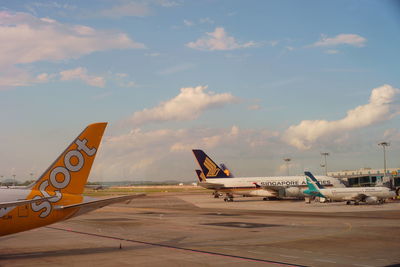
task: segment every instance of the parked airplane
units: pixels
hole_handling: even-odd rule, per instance
[[[334,188],[328,189],[324,188],[312,174],[311,172],[305,172],[308,188],[308,189],[303,192],[308,195],[326,198],[335,201],[346,201],[347,206],[353,202],[357,205],[361,202],[365,202],[371,204],[384,203],[386,199],[397,196],[395,192],[386,187],[363,187],[341,188]]]
[[[86,183],[85,188],[92,189],[96,191],[97,190],[104,190],[110,188],[110,186],[109,185],[99,184],[87,184]]]
[[[96,199],[84,197],[82,195],[86,182],[107,123],[96,123],[88,126],[67,148],[43,174],[37,181],[28,188],[10,189],[0,189],[0,236],[2,236],[44,226],[82,214],[113,203],[127,201],[142,195],[134,195],[122,196],[104,199]]]
[[[219,191],[226,194],[225,201],[233,201],[233,195],[254,196],[263,197],[265,201],[269,198],[296,197],[304,197],[303,191],[307,188],[305,176],[279,176],[257,177],[231,177],[231,173],[228,169],[224,170],[221,168],[202,150],[196,149],[192,150],[197,161],[204,175],[203,181],[198,184],[205,188],[214,190],[213,196],[219,195]],[[336,178],[325,176],[318,176],[319,181],[325,185],[343,187],[345,186]]]

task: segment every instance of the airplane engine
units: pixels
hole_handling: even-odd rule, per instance
[[[378,202],[378,198],[376,197],[367,197],[365,200],[366,203],[371,204],[377,204]]]
[[[300,197],[304,196],[303,192],[302,191],[299,187],[289,187],[284,189],[284,195],[287,197]]]
[[[271,197],[276,197],[276,193],[273,191],[271,191],[263,189],[258,189],[260,190],[255,190],[251,191],[248,195],[252,196],[256,196]]]

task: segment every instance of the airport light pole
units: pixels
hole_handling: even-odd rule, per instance
[[[287,174],[289,177],[289,164],[291,160],[290,158],[284,158],[285,163],[286,162]]]
[[[386,142],[382,142],[378,144],[378,145],[382,146],[384,155],[384,177],[385,177],[387,173],[385,172],[387,172],[386,169],[386,147],[390,146],[390,143]]]
[[[325,174],[327,177],[327,156],[329,156],[329,153],[327,152],[322,152],[321,155],[324,156],[324,160]]]
[[[15,180],[16,176],[15,174],[11,175],[13,176],[13,186],[17,185],[16,184],[16,178]]]

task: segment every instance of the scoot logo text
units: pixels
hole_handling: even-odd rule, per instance
[[[65,166],[58,166],[53,168],[50,173],[49,178],[41,182],[39,186],[39,190],[45,198],[49,199],[40,203],[31,203],[31,207],[34,212],[38,212],[41,211],[39,217],[43,218],[47,217],[50,213],[52,209],[51,203],[55,203],[61,200],[63,196],[61,190],[65,188],[70,184],[71,180],[71,172],[77,172],[81,170],[85,163],[84,156],[82,155],[82,151],[88,156],[92,157],[96,152],[96,148],[89,148],[87,145],[87,140],[85,139],[82,140],[78,139],[74,142],[77,146],[77,149],[68,151],[65,155],[63,161]],[[50,195],[46,190],[50,184],[58,190],[54,190],[54,195]],[[42,198],[41,196],[37,195],[32,199],[37,199]],[[75,158],[74,162],[70,162],[72,158]]]

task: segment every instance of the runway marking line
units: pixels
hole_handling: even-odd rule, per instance
[[[62,231],[92,236],[117,240],[128,242],[143,244],[153,246],[168,248],[185,251],[193,252],[210,255],[227,257],[232,258],[260,262],[268,263],[283,266],[287,266],[306,267],[305,265],[293,264],[284,262],[269,260],[254,258],[234,255],[202,250],[194,249],[187,248],[169,245],[157,243],[153,243],[144,241],[128,239],[112,236],[98,234],[79,231],[49,226],[45,227],[45,228]]]

